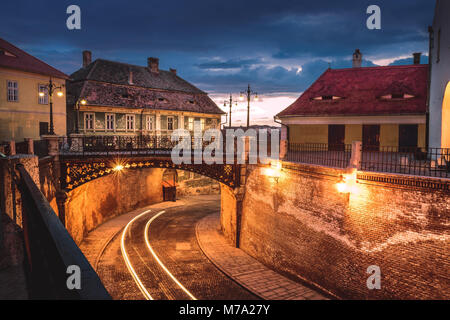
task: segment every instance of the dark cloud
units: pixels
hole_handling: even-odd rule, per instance
[[[425,0],[377,0],[382,12],[382,30],[369,31],[365,26],[367,6],[374,3],[367,0],[348,0],[344,1],[320,0],[313,1],[307,0],[230,0],[226,1],[210,0],[140,0],[128,1],[110,0],[106,1],[70,0],[48,1],[17,0],[3,2],[0,14],[0,36],[69,74],[80,67],[82,50],[91,49],[94,58],[102,58],[136,64],[145,65],[148,56],[160,56],[161,67],[167,69],[171,67],[178,69],[181,75],[205,90],[216,92],[240,91],[249,82],[262,92],[301,92],[330,65],[334,68],[351,66],[350,57],[355,48],[360,48],[366,58],[366,65],[374,65],[369,61],[407,56],[416,51],[427,52],[427,27],[432,21],[435,1]],[[65,27],[67,5],[78,4],[82,12],[82,30],[70,31]],[[394,63],[408,63],[408,60]]]
[[[233,59],[225,61],[220,61],[214,60],[198,64],[195,66],[201,69],[232,69],[248,67],[262,62],[261,59],[247,59],[243,60],[237,59]]]

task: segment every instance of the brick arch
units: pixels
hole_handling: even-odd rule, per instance
[[[213,179],[231,188],[235,188],[239,186],[240,174],[240,165],[236,164],[213,164],[209,165],[203,164],[176,164],[169,158],[154,157],[152,158],[143,157],[124,160],[118,160],[102,158],[81,159],[71,158],[61,159],[61,189],[67,191],[73,190],[86,183],[101,177],[113,174],[125,174],[129,170],[135,170],[147,168],[176,169],[193,172]],[[119,163],[123,168],[119,171],[115,169]]]

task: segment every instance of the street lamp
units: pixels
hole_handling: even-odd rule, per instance
[[[78,134],[79,132],[79,116],[80,104],[82,105],[86,105],[87,103],[88,102],[84,99],[78,99],[75,104],[76,116],[75,133]]]
[[[230,109],[229,114],[229,127],[231,127],[231,116],[232,112],[233,98],[231,93],[230,96],[229,101],[224,101],[224,106],[225,108],[228,104]],[[235,106],[238,106],[237,101],[234,101]]]
[[[53,101],[52,96],[53,98],[53,93],[56,91],[58,97],[62,97],[64,95],[62,89],[65,87],[64,84],[58,86],[54,84],[51,78],[50,77],[49,83],[44,86],[48,89],[47,90],[49,98],[50,114],[50,122],[49,127],[50,125],[49,134],[51,135],[55,135],[53,121]],[[40,92],[38,96],[42,97],[46,94],[44,92]]]
[[[246,96],[248,105],[247,108],[247,129],[250,125],[250,103],[252,95],[256,96],[254,98],[255,101],[258,101],[258,96],[257,92],[252,91],[249,83],[248,88],[246,91],[240,93],[240,100],[243,101],[244,101],[244,97]]]

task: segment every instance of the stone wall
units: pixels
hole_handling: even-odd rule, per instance
[[[19,174],[15,169],[18,164],[22,164],[28,172],[35,183],[39,186],[38,157],[31,155],[16,155],[0,159],[0,269],[12,266],[20,265],[23,261],[23,245],[22,222],[22,202],[21,195],[13,178],[14,175],[18,176]]]
[[[338,192],[336,186],[343,171],[321,167],[283,163],[284,168],[278,181],[265,175],[263,167],[254,167],[248,175],[242,207],[242,216],[239,242],[242,249],[267,265],[290,277],[311,283],[338,297],[354,299],[450,299],[450,253],[448,249],[450,242],[450,197],[448,193],[424,189],[361,181],[355,186],[350,194]],[[233,205],[227,211],[225,201],[233,203],[233,195],[222,191],[222,228],[229,239],[233,238],[236,215]],[[381,290],[368,290],[366,283],[368,278],[367,269],[371,264],[381,268]],[[290,164],[292,169],[285,169]]]
[[[181,197],[197,195],[220,194],[220,187],[218,182],[210,178],[203,176],[199,174],[187,171],[177,170],[177,198]]]
[[[68,198],[65,207],[65,211],[66,227],[77,244],[81,242],[86,234],[102,223],[111,218],[144,206],[162,201],[162,169],[152,168],[147,169],[139,169],[116,173],[94,180],[79,187],[68,193]]]

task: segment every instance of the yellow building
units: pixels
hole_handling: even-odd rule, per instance
[[[415,65],[378,67],[366,67],[362,68],[360,63],[356,63],[353,68],[345,69],[329,69],[297,100],[290,106],[276,116],[285,125],[282,137],[292,143],[318,143],[341,146],[357,141],[362,141],[363,145],[374,150],[384,147],[423,148],[427,146],[426,110],[428,75],[428,65],[420,65],[420,54],[415,54]],[[362,54],[358,51],[353,55],[361,60]]]
[[[53,118],[55,134],[66,135],[66,116],[65,81],[68,77],[63,73],[21,50],[5,40],[0,39],[0,141],[7,141],[12,140],[21,141],[25,138],[39,139],[41,135],[49,133],[50,109],[47,85],[51,78],[54,85],[61,87],[62,97],[58,96],[55,91],[53,98]]]

